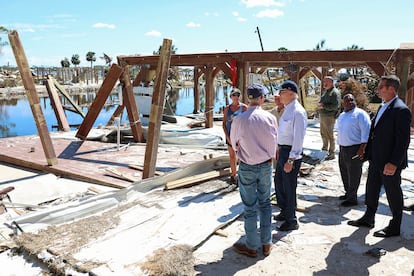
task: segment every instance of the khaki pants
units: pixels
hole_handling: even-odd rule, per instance
[[[334,128],[335,120],[336,120],[334,116],[328,116],[320,115],[319,120],[320,118],[320,132],[323,143],[322,150],[329,151],[329,154],[334,154],[335,148],[335,139],[333,130]]]

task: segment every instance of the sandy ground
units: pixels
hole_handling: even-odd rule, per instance
[[[366,207],[363,205],[367,164],[364,165],[364,173],[359,192],[359,205],[354,207],[341,207],[338,197],[343,194],[342,184],[340,180],[337,159],[323,162],[315,167],[308,176],[299,178],[298,193],[298,206],[307,208],[307,212],[297,212],[300,226],[299,230],[288,232],[273,231],[274,248],[269,257],[264,258],[260,251],[257,258],[250,258],[239,254],[233,251],[232,244],[243,238],[244,232],[242,217],[223,229],[226,236],[213,235],[197,248],[194,253],[197,275],[363,275],[414,275],[414,215],[412,211],[404,211],[401,236],[384,239],[373,237],[373,232],[386,226],[391,216],[384,192],[382,195],[374,229],[358,228],[347,225],[347,220],[360,218]],[[42,275],[42,270],[36,263],[28,262],[18,257],[8,257],[0,253],[0,275]],[[406,205],[414,204],[414,143],[409,150],[410,167],[403,172],[403,187]],[[306,149],[318,150],[322,147],[318,128],[310,127],[307,132],[305,144]],[[4,184],[17,175],[16,170],[0,166],[0,180]],[[387,253],[381,257],[365,256],[364,252],[377,247],[385,249]],[[33,172],[26,172],[21,178],[34,178]],[[274,214],[278,213],[278,206],[273,206]],[[273,230],[280,223],[273,221]]]
[[[194,252],[196,260],[196,271],[201,275],[380,275],[414,275],[414,215],[412,211],[404,211],[401,237],[382,238],[373,237],[373,232],[386,226],[391,217],[386,198],[383,192],[381,196],[374,229],[358,228],[347,225],[347,220],[359,218],[365,212],[364,198],[367,164],[364,165],[364,172],[359,191],[359,205],[354,207],[341,207],[337,196],[344,194],[336,157],[335,160],[325,161],[318,165],[308,177],[299,177],[298,193],[298,206],[307,207],[308,212],[297,212],[300,226],[299,230],[288,232],[273,231],[274,248],[269,257],[264,258],[260,251],[257,258],[250,258],[239,254],[233,251],[232,246],[236,241],[244,239],[244,226],[242,217],[224,229],[227,237],[214,235]],[[414,203],[414,172],[411,166],[403,172],[403,185],[406,205]],[[308,129],[305,148],[320,149],[319,129]],[[386,249],[386,254],[381,257],[365,256],[365,252],[376,247]],[[278,213],[278,207],[273,206],[274,215]],[[273,221],[273,230],[280,222]],[[410,151],[410,159],[412,164],[414,156]]]

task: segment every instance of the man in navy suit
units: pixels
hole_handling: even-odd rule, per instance
[[[401,171],[408,166],[407,152],[410,141],[411,113],[409,109],[403,101],[397,96],[397,92],[400,85],[400,81],[398,77],[391,75],[382,77],[376,93],[383,101],[383,102],[372,122],[368,144],[364,156],[369,162],[368,176],[366,186],[365,203],[367,207],[365,213],[360,219],[347,222],[351,226],[373,228],[375,216],[378,207],[379,195],[383,184],[392,215],[392,219],[387,227],[373,233],[375,237],[386,237],[399,236],[403,210],[403,196],[401,186]]]

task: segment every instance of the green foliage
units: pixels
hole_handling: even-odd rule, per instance
[[[75,67],[79,65],[81,61],[80,62],[80,58],[78,54],[74,54],[73,56],[72,54],[71,62]]]
[[[65,68],[66,68],[70,67],[70,63],[68,58],[66,56],[62,61],[61,59],[61,63],[60,61],[62,67]]]
[[[178,49],[174,46],[176,45],[172,45],[171,48],[171,52],[172,54],[176,54],[176,53]],[[153,51],[153,55],[160,55],[161,50],[162,46],[163,45],[160,45],[158,51]]]
[[[86,60],[90,62],[91,62],[91,67],[92,65],[92,63],[96,61],[96,59],[95,52],[88,51],[90,52],[87,52],[86,56]]]

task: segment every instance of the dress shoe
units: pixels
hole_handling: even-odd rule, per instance
[[[361,227],[374,228],[374,222],[369,222],[362,218],[361,218],[357,220],[352,220],[347,222],[347,224],[353,226],[357,227]]]
[[[391,231],[387,226],[386,228],[376,231],[375,231],[373,235],[376,237],[380,237],[384,238],[388,237],[399,236],[400,234],[400,232],[398,231]]]
[[[279,221],[284,221],[286,220],[285,217],[282,213],[277,214],[279,215],[274,215],[273,218],[274,220]]]
[[[263,244],[262,247],[263,254],[265,257],[269,256],[273,248],[273,243],[269,243],[271,244]]]
[[[359,202],[350,200],[347,200],[343,201],[340,205],[344,207],[346,207],[355,206],[359,204],[357,203]]]
[[[233,245],[233,249],[237,252],[241,254],[246,255],[246,256],[254,258],[257,257],[257,251],[253,249],[249,249],[246,245],[246,244],[238,242]]]
[[[337,198],[340,200],[346,200],[347,198],[347,196],[346,195],[342,195]]]
[[[292,223],[284,222],[283,224],[276,228],[281,231],[287,231],[296,230],[300,227],[299,226],[297,222]]]

